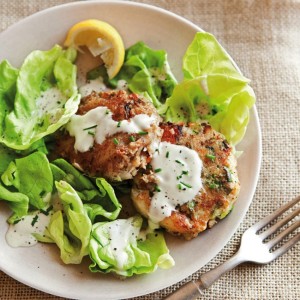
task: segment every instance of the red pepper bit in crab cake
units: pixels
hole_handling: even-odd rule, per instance
[[[142,215],[163,227],[172,234],[182,236],[187,239],[192,239],[207,228],[212,226],[220,219],[224,218],[231,210],[239,192],[240,187],[236,167],[236,161],[233,148],[229,145],[224,136],[216,131],[207,123],[191,123],[187,125],[166,123],[162,123],[163,137],[147,169],[139,171],[138,175],[134,177],[134,184],[131,195],[136,208]]]

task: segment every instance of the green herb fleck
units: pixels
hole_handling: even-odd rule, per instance
[[[118,129],[121,125],[121,121],[119,121],[117,125]]]
[[[118,145],[119,143],[118,139],[114,138],[113,141],[115,145]]]
[[[91,131],[88,131],[88,134],[92,136],[95,136],[95,132]]]
[[[191,201],[187,203],[187,205],[190,210],[194,210],[196,203],[195,201]]]
[[[156,184],[155,189],[155,191],[160,192],[161,190]]]
[[[231,170],[229,168],[225,167],[224,168],[225,172],[226,170],[226,174],[227,182],[232,182],[233,181],[232,174]]]
[[[137,134],[142,135],[147,135],[149,133],[145,131],[141,131]]]
[[[177,160],[175,160],[175,162],[183,166],[185,165],[181,162],[182,161]]]
[[[50,211],[53,209],[53,206],[49,206],[46,210],[41,209],[40,212],[41,210],[41,214],[42,213],[47,216],[48,216]]]
[[[169,150],[166,154],[166,158],[169,158],[170,151],[169,153]]]
[[[45,196],[46,192],[47,191],[41,191],[39,195],[42,199],[43,196]]]
[[[92,126],[82,129],[84,130],[84,131],[96,128],[98,125],[97,124]]]
[[[186,183],[182,182],[180,182],[180,183],[188,188],[192,188],[192,186]]]
[[[159,168],[154,170],[156,174],[157,173],[158,173],[162,171],[162,170],[163,169]]]
[[[206,154],[206,157],[213,161],[215,161],[216,157],[215,155],[210,154]]]
[[[32,221],[31,223],[31,227],[32,225],[33,227],[38,220],[38,215],[35,215],[35,216]]]
[[[131,142],[135,142],[135,140],[134,136],[130,136],[129,138]]]

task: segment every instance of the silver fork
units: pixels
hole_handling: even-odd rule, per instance
[[[300,215],[300,207],[296,209],[273,225],[265,230],[261,232],[262,229],[289,209],[297,205],[300,201],[300,196],[299,196],[281,207],[273,213],[252,226],[243,233],[241,240],[241,244],[237,253],[227,261],[215,268],[205,273],[197,280],[190,281],[164,299],[171,300],[191,300],[203,295],[203,291],[209,287],[224,274],[238,265],[245,262],[251,262],[261,264],[265,264],[270,262],[285,253],[298,242],[300,241],[300,232],[298,233],[288,240],[282,245],[276,249],[272,249],[279,243],[282,242],[284,238],[300,227],[300,218],[296,216]],[[291,225],[280,232],[277,236],[273,237],[273,234],[282,228],[286,224],[294,218],[296,219]]]

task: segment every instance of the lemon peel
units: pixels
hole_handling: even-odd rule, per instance
[[[77,23],[70,28],[67,34],[67,36],[64,42],[64,47],[73,47],[79,50],[81,47],[86,46],[89,50],[93,56],[100,56],[104,63],[107,70],[107,73],[110,79],[116,76],[123,64],[125,55],[125,51],[124,44],[122,38],[118,32],[114,27],[107,23],[103,21],[95,19],[89,19]]]

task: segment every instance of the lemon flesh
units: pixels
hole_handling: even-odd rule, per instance
[[[93,56],[100,56],[104,63],[107,70],[108,75],[110,79],[116,76],[122,66],[124,61],[125,51],[123,41],[120,35],[116,29],[108,23],[99,20],[93,19],[78,22],[70,28],[65,39],[64,46],[69,47],[75,47],[76,49],[80,49],[80,47],[85,46],[89,49]]]

